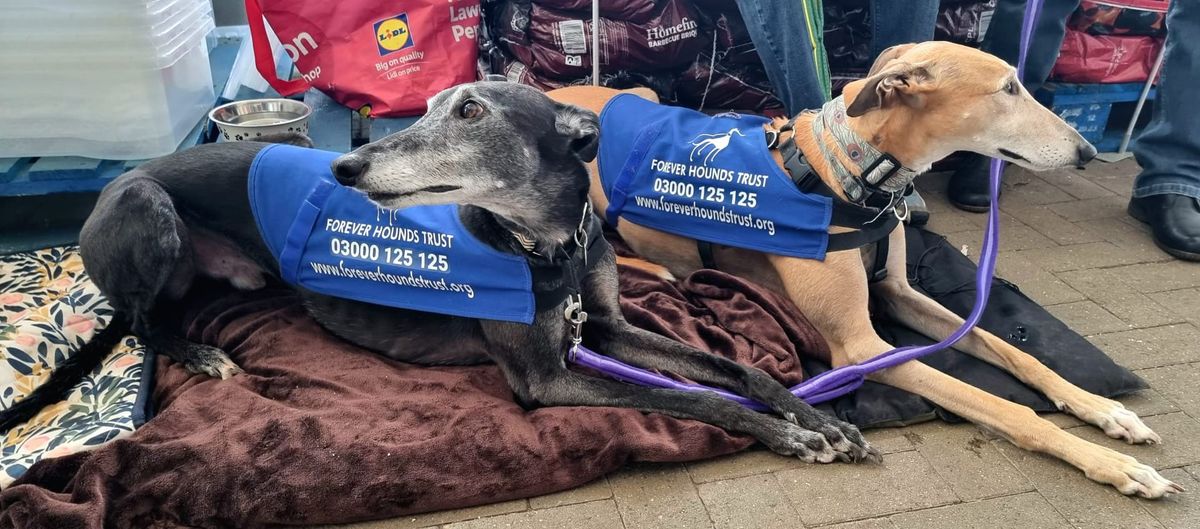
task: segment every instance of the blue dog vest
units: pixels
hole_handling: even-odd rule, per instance
[[[711,116],[687,109],[657,104],[632,94],[620,94],[609,101],[600,114],[601,138],[598,163],[602,185],[609,202],[605,217],[615,226],[622,217],[642,226],[713,243],[795,257],[824,259],[833,204],[831,197],[802,193],[769,155],[763,127],[768,118],[730,114]]]
[[[263,149],[253,161],[248,180],[250,203],[261,235],[279,264],[281,277],[288,283],[322,294],[404,309],[483,319],[531,323],[536,309],[530,266],[524,257],[502,252],[479,241],[462,225],[458,206],[418,206],[395,211],[382,208],[369,201],[363,193],[335,183],[329,165],[339,153],[276,144]]]

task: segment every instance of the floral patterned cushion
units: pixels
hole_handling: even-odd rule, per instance
[[[47,379],[56,365],[62,362],[110,322],[113,310],[86,274],[76,247],[57,247],[38,251],[0,257],[0,408],[7,408]],[[127,335],[99,367],[75,387],[67,400],[47,407],[32,419],[9,430],[0,441],[0,487],[5,487],[41,458],[61,456],[97,447],[109,441],[127,436],[145,421],[153,371],[150,355],[134,337]]]

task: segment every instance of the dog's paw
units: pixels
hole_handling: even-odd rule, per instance
[[[882,456],[874,447],[869,444],[856,426],[840,421],[836,421],[817,430],[826,437],[834,450],[839,454],[839,458],[849,462],[860,462],[867,461],[878,463],[882,461]]]
[[[243,370],[236,365],[225,352],[220,349],[206,345],[194,344],[187,349],[187,359],[182,364],[187,370],[193,373],[207,375],[214,378],[227,379],[235,375],[243,373]]]
[[[769,438],[759,438],[767,447],[777,454],[796,457],[808,463],[830,463],[837,460],[844,460],[831,446],[824,436],[820,433],[805,429],[795,424],[785,421],[778,421],[778,427]]]
[[[1104,454],[1084,471],[1088,478],[1098,482],[1110,484],[1124,494],[1137,496],[1149,499],[1156,499],[1179,493],[1185,492],[1184,488],[1159,474],[1153,467],[1140,463],[1132,457],[1105,448]]]
[[[1062,402],[1056,403],[1060,409],[1102,429],[1111,438],[1123,440],[1130,444],[1159,444],[1163,441],[1160,436],[1148,427],[1136,413],[1125,408],[1123,404],[1109,399],[1089,394],[1085,395],[1070,402]]]
[[[807,413],[802,418],[798,414],[789,412],[783,414],[786,420],[822,434],[835,452],[839,460],[850,462],[856,462],[869,461],[878,463],[882,461],[882,455],[868,443],[857,427],[812,409],[812,413]]]

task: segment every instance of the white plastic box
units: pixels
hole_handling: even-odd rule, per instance
[[[119,5],[132,23],[114,26],[109,34],[97,29],[84,46],[52,45],[48,39],[30,36],[25,45],[13,46],[3,41],[19,37],[11,33],[0,37],[0,120],[0,157],[49,156],[82,156],[105,159],[144,159],[172,153],[215,102],[205,36],[214,28],[209,0],[94,0],[86,5],[96,8],[98,4]],[[48,10],[64,10],[79,1],[54,0],[52,9],[29,9],[42,14]],[[20,33],[37,33],[37,24],[29,22]],[[18,7],[6,9],[6,16],[27,14]],[[115,8],[104,12],[110,15],[121,11]],[[33,2],[14,0],[23,6]],[[0,25],[8,28],[13,18]]]

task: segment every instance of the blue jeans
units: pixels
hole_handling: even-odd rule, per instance
[[[829,99],[829,88],[818,75],[817,64],[825,64],[823,50],[816,50],[822,57],[816,57],[812,48],[802,0],[736,0],[775,93],[784,104],[787,112],[794,115],[805,109],[819,108]],[[872,48],[873,57],[891,45],[929,40],[933,37],[939,0],[871,0]],[[823,13],[815,13],[816,18],[823,17]]]
[[[1171,2],[1167,19],[1168,33],[1163,68],[1154,105],[1154,114],[1150,123],[1133,144],[1133,151],[1142,171],[1134,182],[1133,196],[1141,197],[1159,194],[1180,194],[1200,199],[1200,115],[1188,103],[1196,98],[1191,93],[1200,75],[1200,45],[1194,37],[1200,33],[1200,7],[1195,1],[1178,0]],[[1024,83],[1033,92],[1046,81],[1057,57],[1065,32],[1066,20],[1078,5],[1078,0],[1045,0],[1028,55]],[[983,44],[984,49],[1015,65],[1018,57],[1020,28],[1025,4],[1020,0],[999,0],[996,11]]]
[[[1200,44],[1195,39],[1200,33],[1200,6],[1193,1],[1177,0],[1170,3],[1167,21],[1168,31],[1165,56],[1152,119],[1133,147],[1134,154],[1142,169],[1134,184],[1133,195],[1139,197],[1161,194],[1180,194],[1200,199],[1200,115],[1191,105],[1195,100],[1195,86],[1200,78]]]

